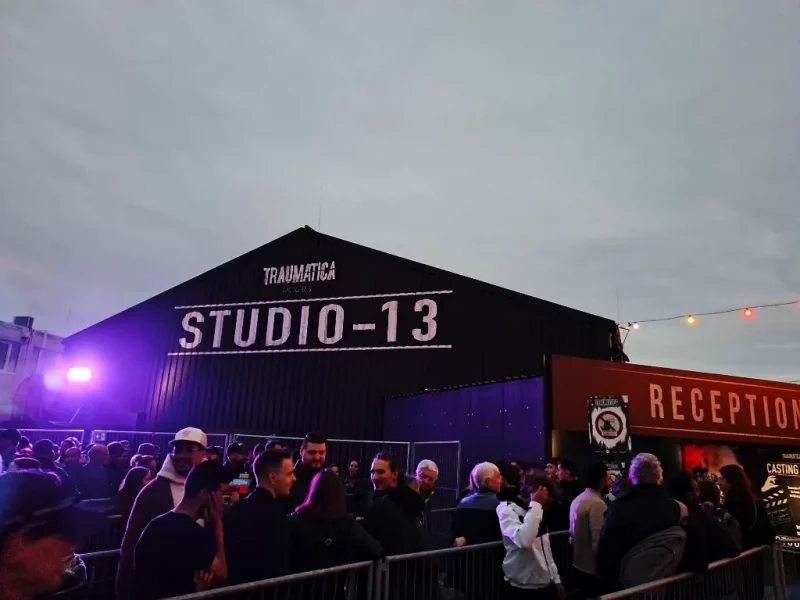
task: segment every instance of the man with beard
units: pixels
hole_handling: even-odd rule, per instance
[[[296,479],[291,489],[286,508],[287,514],[293,512],[298,506],[304,502],[309,492],[312,479],[324,467],[327,451],[327,439],[322,435],[315,433],[308,433],[303,440],[300,451],[300,460],[296,463],[294,472]]]
[[[128,522],[120,553],[120,561],[116,579],[116,600],[129,600],[135,598],[134,553],[136,545],[147,524],[155,518],[174,509],[182,499],[186,477],[193,468],[202,462],[205,457],[207,442],[207,435],[199,429],[189,427],[178,432],[170,443],[171,449],[157,477],[153,480],[140,492],[135,501]]]
[[[227,455],[228,459],[225,465],[226,472],[232,489],[236,491],[243,496],[249,494],[255,487],[255,478],[251,468],[247,464],[247,453],[243,445],[237,441],[228,446],[227,451]]]

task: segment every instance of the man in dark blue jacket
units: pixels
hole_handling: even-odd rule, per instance
[[[452,525],[454,545],[459,546],[478,544],[501,540],[502,536],[496,511],[499,501],[496,495],[500,492],[502,481],[500,471],[496,465],[487,462],[476,465],[471,472],[470,480],[476,491],[464,498],[456,508]]]

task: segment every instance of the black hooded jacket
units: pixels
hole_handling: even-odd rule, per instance
[[[296,479],[291,488],[290,494],[286,500],[286,505],[285,510],[286,514],[291,514],[304,502],[310,490],[312,480],[319,471],[313,470],[301,462],[303,461],[298,461],[295,465],[294,472]]]
[[[424,551],[426,545],[421,519],[424,508],[424,502],[420,494],[404,486],[400,486],[382,491],[376,491],[371,505],[367,510],[364,520],[364,526],[371,535],[382,545],[386,555],[396,555]]]

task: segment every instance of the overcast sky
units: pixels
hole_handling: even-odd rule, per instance
[[[0,19],[0,320],[30,313],[41,327],[60,334],[73,332],[300,226],[317,224],[320,195],[324,198],[322,229],[326,233],[614,319],[626,321],[800,298],[800,1],[655,1],[337,1],[191,0],[49,1],[1,0]],[[628,338],[626,350],[635,362],[787,380],[800,378],[800,306],[759,312],[751,323],[735,315],[702,318],[694,329],[677,322],[644,326]]]

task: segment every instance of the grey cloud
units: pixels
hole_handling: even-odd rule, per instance
[[[74,311],[69,330],[80,328],[306,223],[316,225],[319,196],[324,196],[323,230],[344,238],[613,318],[618,288],[623,321],[800,297],[797,193],[800,188],[800,5],[794,2],[515,2],[372,3],[155,1],[110,3],[7,2],[0,14],[0,267],[3,315],[33,312],[48,329],[63,329],[67,310]],[[639,362],[798,380],[794,345],[800,311],[779,309],[742,324],[737,316],[702,319],[695,329],[675,323],[649,325],[629,337],[628,352]]]

